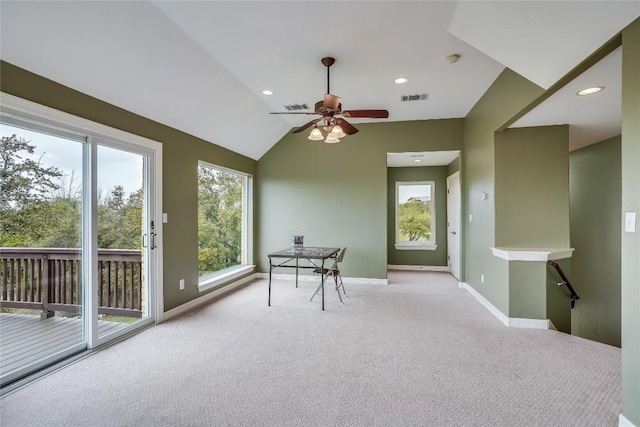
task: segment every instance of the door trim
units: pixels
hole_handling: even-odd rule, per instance
[[[451,197],[449,191],[451,181],[457,178],[458,194],[457,202],[458,206],[458,215],[457,222],[458,226],[457,237],[458,243],[456,257],[457,255],[458,267],[457,276],[453,275],[459,280],[461,279],[462,253],[462,199],[461,189],[460,170],[450,175],[446,178],[447,186],[447,259],[447,264],[449,267],[449,271],[453,274],[450,268],[451,264],[450,262],[451,250],[449,243],[449,225],[451,222],[451,213],[449,207]]]
[[[106,141],[118,147],[129,147],[135,151],[144,152],[150,158],[149,187],[149,217],[156,223],[156,247],[151,251],[149,271],[152,278],[150,282],[153,286],[149,303],[150,313],[150,319],[155,323],[159,323],[163,317],[164,308],[162,263],[163,247],[162,198],[162,143],[153,140],[80,117],[9,94],[0,91],[0,111],[4,115],[55,129],[62,130],[88,138],[87,144],[92,147],[91,138]],[[90,348],[103,342],[97,340],[97,335],[88,334],[87,344]],[[85,155],[96,156],[89,151],[96,151],[95,147],[86,150]],[[130,332],[130,328],[123,328],[123,333]],[[91,161],[92,168],[95,169],[95,160]],[[98,243],[90,242],[89,248]],[[88,183],[94,180],[88,175]],[[89,319],[96,316],[84,316]],[[96,292],[86,292],[90,295]],[[90,174],[95,171],[86,171]]]

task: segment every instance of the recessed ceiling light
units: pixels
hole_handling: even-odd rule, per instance
[[[407,82],[408,80],[407,78],[401,77],[396,79],[393,81],[397,84],[403,84]]]
[[[596,87],[592,87],[581,90],[576,95],[583,96],[589,95],[597,93],[601,91],[606,87],[603,86],[594,86]]]
[[[263,95],[270,96],[274,94],[275,93],[271,90],[263,90],[262,93]]]

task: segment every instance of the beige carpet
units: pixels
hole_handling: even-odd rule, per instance
[[[0,423],[4,426],[473,426],[616,426],[621,408],[620,349],[553,331],[506,328],[482,307],[446,273],[390,273],[390,285],[347,284],[347,302],[342,306],[333,290],[327,292],[325,313],[320,310],[320,297],[308,302],[315,285],[304,281],[297,290],[291,281],[274,281],[271,307],[266,306],[267,282],[261,279],[220,300],[157,326],[69,366],[0,399]]]

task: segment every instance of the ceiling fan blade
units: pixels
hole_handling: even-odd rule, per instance
[[[346,110],[341,113],[346,117],[359,118],[388,118],[389,114],[388,110]]]
[[[323,103],[323,107],[326,109],[334,110],[338,110],[341,101],[339,97],[329,94],[325,94],[324,96]]]
[[[288,112],[271,112],[268,114],[289,114],[308,115],[314,115],[318,113],[314,112],[304,112],[298,111],[292,112],[286,111]]]
[[[352,135],[358,132],[358,129],[356,128],[345,120],[343,119],[337,119],[336,121],[337,123],[347,135]]]
[[[321,120],[321,118],[320,118],[309,121],[309,122],[294,130],[292,133],[299,133],[303,131],[311,126],[315,124]]]

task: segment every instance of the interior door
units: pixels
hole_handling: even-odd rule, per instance
[[[461,254],[460,239],[461,205],[460,174],[457,172],[447,178],[447,224],[448,262],[449,270],[453,276],[460,280],[460,262]]]

